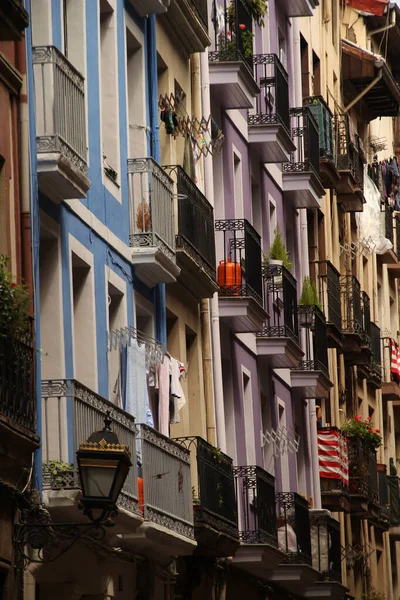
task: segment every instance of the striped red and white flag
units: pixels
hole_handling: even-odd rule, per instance
[[[347,442],[345,437],[336,429],[325,428],[318,431],[318,450],[320,474],[321,478],[334,479],[340,480],[344,485],[348,486],[348,463]]]

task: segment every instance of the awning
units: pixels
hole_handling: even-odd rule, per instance
[[[366,122],[382,116],[397,116],[399,112],[400,100],[400,89],[385,61],[381,56],[372,53],[346,40],[342,40],[342,77],[345,101],[346,107],[370,86],[372,87],[360,98],[355,107]],[[376,83],[372,85],[376,79]]]
[[[400,72],[399,58],[400,52],[400,6],[396,4],[391,3],[389,7],[390,11],[395,13],[395,26],[377,33],[374,33],[373,39],[375,40],[379,47],[385,48],[385,55],[391,65],[392,71],[396,78],[399,76]],[[387,26],[388,25],[388,15],[384,14],[383,16],[370,15],[365,18],[366,27],[368,32],[374,31]],[[391,23],[392,14],[389,20]]]
[[[347,0],[347,6],[373,15],[379,16],[383,15],[389,3],[389,0]]]

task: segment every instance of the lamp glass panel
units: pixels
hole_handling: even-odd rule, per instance
[[[88,465],[84,463],[81,467],[82,488],[84,496],[88,497],[109,498],[112,490],[115,474],[117,469],[117,465],[110,466],[98,465],[100,466]]]

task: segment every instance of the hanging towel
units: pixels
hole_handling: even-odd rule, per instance
[[[154,426],[152,414],[150,410],[148,392],[146,370],[146,352],[145,345],[139,345],[136,339],[132,339],[131,344],[127,349],[126,391],[126,397],[125,410],[135,417],[137,423],[144,423],[154,428]]]
[[[175,424],[180,423],[180,417],[179,413],[182,408],[186,403],[186,400],[181,386],[180,379],[182,374],[181,369],[182,363],[171,357],[170,363],[171,385],[170,395],[173,396],[174,405],[173,411],[171,411],[170,423]]]
[[[170,359],[168,355],[165,355],[163,362],[160,366],[159,373],[159,432],[169,437],[169,412],[170,390]]]

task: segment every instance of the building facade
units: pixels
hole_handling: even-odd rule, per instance
[[[47,546],[49,565],[28,548],[29,566],[17,569],[20,595],[32,598],[153,598],[159,600],[198,598],[311,598],[395,600],[398,596],[400,494],[397,468],[399,377],[397,364],[399,319],[398,291],[399,169],[397,163],[399,94],[396,63],[400,14],[398,7],[384,1],[252,0],[100,0],[34,1],[0,28],[4,117],[0,153],[3,188],[0,253],[10,257],[11,272],[36,293],[30,310],[35,321],[37,419],[27,424],[18,470],[29,469],[34,450],[34,467],[23,482],[3,480],[27,500],[36,490],[52,522],[85,522],[79,505],[80,487],[75,452],[108,414],[121,442],[129,447],[133,464],[118,501],[119,515],[100,545],[85,537],[66,551]],[[13,559],[10,535],[1,559],[5,574]],[[10,505],[4,508],[4,529],[11,524]],[[26,42],[15,41],[26,26]]]

